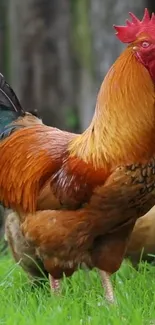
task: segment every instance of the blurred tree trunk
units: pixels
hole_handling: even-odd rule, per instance
[[[8,79],[8,51],[8,47],[7,20],[7,15],[8,1],[4,0],[0,0],[0,73],[4,74]],[[1,254],[1,253],[4,249],[6,245],[5,246],[4,239],[4,218],[5,220],[4,213],[4,209],[2,205],[0,203],[0,256]]]
[[[8,1],[6,0],[0,0],[0,72],[3,74],[7,75],[8,71],[8,51],[7,47],[8,43],[7,30],[7,15]]]
[[[19,97],[25,109],[31,111],[37,108],[43,118],[44,122],[62,128],[67,128],[70,111],[73,106],[73,93],[72,70],[72,65],[70,45],[70,7],[69,1],[63,0],[10,0],[9,15],[10,24],[11,54],[11,82]]]
[[[147,2],[147,8],[148,8],[150,12],[155,12],[155,1],[153,0],[146,0]]]
[[[140,18],[142,18],[146,4],[146,0],[122,0],[107,0],[90,0],[90,21],[92,33],[93,56],[94,58],[94,68],[95,78],[96,92],[97,92],[104,77],[108,70],[111,65],[120,54],[120,53],[124,47],[115,36],[115,33],[113,28],[113,24],[123,25],[128,17],[128,12],[131,11]]]
[[[89,0],[71,0],[72,6],[72,33],[74,60],[75,65],[74,74],[74,94],[75,103],[78,108],[79,118],[80,122],[81,130],[83,130],[87,128],[92,118],[95,102],[94,84],[93,75],[92,49],[92,44],[90,27],[89,14],[89,8],[90,4]]]

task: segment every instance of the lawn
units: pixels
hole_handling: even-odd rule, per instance
[[[97,272],[93,271],[89,272],[79,270],[72,278],[63,280],[62,287],[62,295],[55,297],[50,293],[48,281],[41,287],[32,287],[27,277],[18,265],[14,264],[10,257],[6,256],[0,258],[0,324],[15,325],[44,325],[48,324],[55,325],[116,325],[124,324],[135,325],[148,325],[155,324],[155,267],[145,264],[141,264],[138,273],[130,264],[124,263],[117,275],[113,276],[113,282],[115,286],[115,292],[117,299],[117,305],[113,306],[109,306],[104,300],[103,292]]]

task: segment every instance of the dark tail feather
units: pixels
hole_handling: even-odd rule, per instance
[[[25,115],[25,113],[16,95],[13,90],[10,86],[6,81],[3,75],[0,72],[0,107],[5,107],[5,109],[9,109],[7,110],[13,111],[17,113],[21,116]]]

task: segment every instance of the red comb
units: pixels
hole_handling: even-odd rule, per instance
[[[153,12],[151,18],[150,16],[147,8],[145,8],[144,15],[142,21],[139,20],[134,14],[130,12],[129,14],[130,14],[132,21],[126,20],[126,26],[115,26],[114,24],[114,27],[116,31],[116,35],[119,39],[121,41],[124,43],[129,43],[135,41],[137,37],[140,33],[146,33],[150,35],[151,37],[155,39],[155,16]]]

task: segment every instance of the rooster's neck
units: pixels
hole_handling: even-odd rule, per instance
[[[97,167],[103,167],[104,163],[109,164],[131,163],[138,160],[141,161],[148,159],[154,149],[155,137],[155,94],[153,81],[148,71],[136,58],[130,47],[128,47],[116,61],[107,74],[102,84],[97,100],[95,113],[91,124],[85,132],[73,142],[70,149],[72,154],[77,156],[87,162],[91,162]]]

